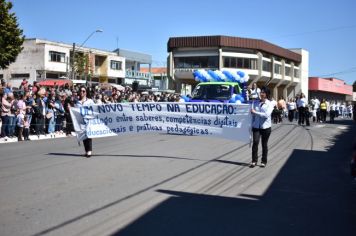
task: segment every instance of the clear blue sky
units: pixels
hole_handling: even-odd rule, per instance
[[[165,66],[167,55],[167,42],[170,37],[182,36],[223,35],[261,39],[285,48],[302,48],[308,50],[310,54],[309,69],[309,76],[337,77],[352,85],[356,78],[356,0],[305,0],[293,1],[271,0],[250,0],[246,1],[234,0],[181,0],[177,1],[161,0],[139,0],[133,1],[103,0],[13,0],[14,5],[13,9],[27,38],[39,38],[70,43],[82,44],[86,37],[96,29],[102,29],[104,33],[97,33],[86,42],[86,46],[112,51],[117,47],[130,50],[147,53],[152,55],[154,62],[153,66]]]

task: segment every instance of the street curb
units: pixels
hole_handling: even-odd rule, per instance
[[[37,136],[38,135],[30,135],[29,137],[30,141],[35,141],[42,140],[53,139],[64,138],[69,137],[76,136],[74,132],[72,132],[72,136],[68,136],[65,134],[52,134],[52,136],[49,134]],[[0,138],[0,144],[8,143],[12,143],[19,142],[17,137],[13,137],[15,138],[11,138],[3,139],[5,138]]]

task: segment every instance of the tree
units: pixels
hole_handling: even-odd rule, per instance
[[[23,34],[23,30],[19,28],[19,26],[17,22],[17,18],[14,13],[9,13],[13,6],[11,2],[6,2],[6,0],[0,0],[0,69],[6,69],[10,64],[16,60],[17,56],[23,49],[22,45],[25,38]]]
[[[356,81],[354,81],[353,86],[353,92],[356,92]]]
[[[74,66],[74,70],[76,74],[78,74],[81,79],[84,79],[91,75],[92,68],[89,57],[89,54],[76,53],[75,55]]]

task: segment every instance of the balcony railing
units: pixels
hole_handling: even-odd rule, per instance
[[[150,80],[152,77],[152,73],[146,72],[134,71],[130,70],[126,70],[126,78],[142,79],[146,79]]]

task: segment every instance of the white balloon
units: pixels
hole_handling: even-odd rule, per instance
[[[229,80],[228,79],[225,74],[224,75],[221,71],[217,70],[215,72],[219,77],[221,80],[225,81]]]

